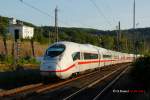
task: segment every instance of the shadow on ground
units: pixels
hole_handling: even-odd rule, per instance
[[[23,86],[24,85],[36,83],[41,82],[41,79],[43,78],[41,78],[39,69],[19,69],[19,70],[7,72],[0,72],[0,89],[11,89],[17,87]]]

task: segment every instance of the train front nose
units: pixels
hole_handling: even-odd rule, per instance
[[[57,43],[53,45],[48,48],[45,53],[43,61],[40,67],[41,75],[46,76],[55,76],[60,77],[61,72],[58,72],[61,70],[61,66],[59,64],[61,60],[66,47],[64,44],[59,44]]]
[[[40,70],[42,72],[40,72],[42,76],[56,77],[57,77],[57,75],[56,71],[59,67],[58,62],[55,61],[55,62],[44,61],[41,65]]]

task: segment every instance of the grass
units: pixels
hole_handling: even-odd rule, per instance
[[[11,52],[12,52],[12,46],[13,42],[10,38],[10,40],[7,40],[8,56],[5,56],[4,47],[2,39],[0,39],[0,88],[4,88],[3,87],[7,89],[7,88],[11,88],[19,86],[26,84],[37,82],[38,82],[42,79],[41,78],[39,71],[39,68],[40,62],[36,61],[36,59],[30,55],[32,55],[32,53],[30,41],[23,41],[21,42],[20,51],[20,57],[16,66],[13,66],[14,62],[14,59]],[[35,56],[42,56],[45,51],[45,50],[48,46],[48,44],[41,44],[37,42],[34,42],[35,52]]]
[[[13,61],[14,61],[13,57],[6,57],[2,55],[3,56],[0,56],[1,63],[0,66],[0,88],[7,89],[9,89],[21,86],[28,84],[40,82],[41,80],[41,78],[39,70],[39,66],[40,62],[39,62],[34,58],[29,56],[23,57],[18,60],[18,64],[14,67],[13,65]]]
[[[34,57],[28,56],[23,57],[19,58],[19,61],[18,59],[17,64],[18,65],[14,66],[14,58],[12,56],[8,56],[6,57],[5,55],[1,55],[0,53],[0,72],[11,71],[19,69],[39,69],[40,62],[37,61]]]

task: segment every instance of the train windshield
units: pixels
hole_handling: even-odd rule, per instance
[[[46,52],[46,56],[49,57],[54,58],[52,57],[56,57],[60,55],[64,52],[65,48],[65,45],[61,44],[58,44],[54,45],[48,48]]]

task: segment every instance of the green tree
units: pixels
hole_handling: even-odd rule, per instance
[[[111,49],[114,47],[114,38],[112,36],[106,35],[107,36],[102,36],[101,40],[102,42],[102,44],[101,44],[104,48]]]
[[[3,17],[0,17],[0,34],[1,34],[3,38],[3,42],[5,50],[5,55],[7,56],[8,55],[7,44],[7,39],[6,41],[7,37],[7,33],[8,23],[8,19]]]

